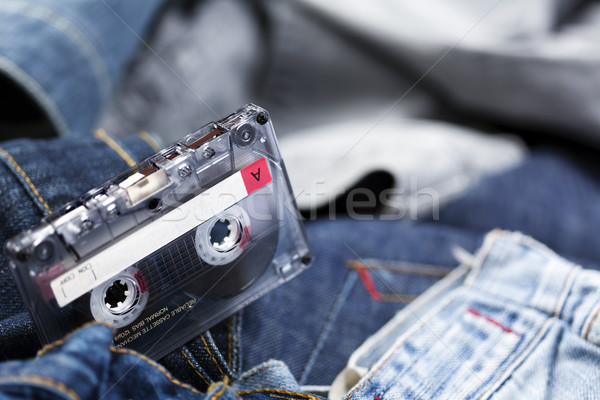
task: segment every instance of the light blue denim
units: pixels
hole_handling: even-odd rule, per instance
[[[494,231],[487,236],[483,245],[474,258],[435,285],[419,299],[403,310],[355,353],[349,364],[351,370],[369,370],[344,398],[349,399],[522,399],[595,399],[600,398],[600,295],[600,275],[597,271],[585,270],[561,258],[541,244],[522,234]]]
[[[142,39],[152,18],[163,4],[163,0],[129,0],[125,2],[116,0],[2,0],[0,4],[0,71],[20,85],[42,108],[59,134],[88,135],[94,127],[99,114],[109,99],[118,80],[136,50],[142,43]]]
[[[600,272],[583,269],[563,259],[538,242],[520,233],[495,231],[489,234],[475,257],[462,252],[460,266],[400,312],[362,345],[350,358],[348,368],[364,376],[345,392],[344,398],[357,400],[428,399],[600,399],[600,348]],[[28,361],[12,361],[0,365],[0,394],[7,398],[158,398],[265,399],[269,398],[306,399],[317,398],[298,383],[285,364],[277,361],[268,361],[234,377],[229,376],[213,383],[203,392],[174,378],[165,368],[130,350],[111,347],[111,329],[102,325],[95,325],[78,331],[67,338],[44,348],[36,359]]]

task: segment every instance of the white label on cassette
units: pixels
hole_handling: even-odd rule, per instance
[[[261,158],[180,206],[93,256],[51,281],[50,285],[59,306],[63,307],[108,280],[112,277],[191,230],[220,212],[239,202],[253,192],[271,182],[272,178],[265,158]]]

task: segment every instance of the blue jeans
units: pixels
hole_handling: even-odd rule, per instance
[[[600,319],[600,275],[597,271],[583,270],[564,260],[539,243],[522,235],[497,231],[488,235],[481,249],[471,260],[449,274],[402,311],[352,354],[346,368],[334,383],[329,395],[355,399],[392,398],[561,398],[600,398],[595,382],[600,378]],[[233,376],[215,352],[211,358],[198,362],[189,355],[188,345],[178,350],[188,362],[190,371],[205,379],[205,367],[221,369],[221,376],[204,391],[177,378],[162,366],[133,351],[111,346],[112,330],[106,326],[97,324],[77,331],[65,339],[44,347],[34,361],[8,361],[0,367],[0,390],[6,397],[17,398],[181,398],[317,398],[301,387],[287,366],[279,361],[267,361],[244,373]],[[379,277],[378,263],[364,259],[369,272]],[[298,337],[290,331],[285,340]],[[358,314],[353,319],[361,319],[369,314]]]
[[[51,0],[5,0],[0,3],[0,72],[12,80],[29,96],[35,100],[59,135],[87,135],[95,126],[97,119],[110,97],[120,77],[140,43],[138,38],[143,37],[151,21],[164,2],[160,0],[133,0],[126,2],[107,0],[100,1],[92,0],[71,1]]]
[[[316,257],[314,267],[246,308],[241,316],[234,316],[163,358],[158,366],[139,355],[110,348],[111,330],[101,325],[84,329],[32,361],[11,361],[4,364],[0,388],[4,393],[25,396],[34,392],[72,394],[80,396],[139,397],[196,396],[195,391],[222,396],[307,398],[306,385],[329,385],[348,362],[350,355],[371,335],[376,333],[399,312],[410,309],[411,316],[422,308],[405,305],[436,283],[434,300],[448,301],[458,293],[475,291],[477,285],[466,286],[476,278],[456,278],[454,250],[457,246],[473,254],[481,245],[484,234],[461,218],[454,222],[445,212],[468,216],[468,211],[486,208],[490,196],[497,196],[498,189],[510,193],[534,181],[547,192],[531,191],[523,204],[537,204],[546,219],[521,218],[517,228],[551,242],[554,231],[540,229],[540,224],[559,227],[566,222],[574,238],[560,242],[560,253],[589,267],[596,268],[595,224],[581,225],[598,192],[594,177],[583,174],[575,162],[557,152],[550,151],[532,155],[521,167],[486,182],[442,211],[440,222],[356,221],[346,219],[307,222],[307,232]],[[527,240],[522,243],[509,235],[484,246],[479,254],[492,254],[480,267],[491,273],[485,282],[504,282],[498,290],[480,293],[479,304],[466,294],[431,320],[447,326],[475,326],[473,332],[458,331],[458,337],[476,332],[484,347],[502,337],[492,334],[516,332],[529,341],[547,323],[569,328],[530,353],[526,347],[511,347],[505,362],[495,358],[494,348],[489,349],[491,360],[483,370],[487,379],[480,385],[464,386],[475,392],[499,384],[513,358],[520,356],[526,363],[576,341],[579,358],[595,361],[594,291],[595,273],[585,272],[566,279],[564,271],[573,269],[569,264]],[[93,138],[5,142],[0,153],[2,240],[38,222],[40,216],[153,152],[156,145],[147,135],[115,142],[101,136]],[[5,360],[33,356],[40,346],[3,258],[1,259],[1,353]],[[359,381],[354,389],[369,381],[351,397],[388,395],[409,397],[410,391],[399,392],[389,375],[378,373]],[[548,291],[548,299],[561,298],[561,304],[589,304],[576,318],[567,313],[556,316],[530,302],[530,298],[516,290],[517,286],[529,294]],[[510,207],[501,201],[473,221],[503,227]],[[448,361],[434,336],[430,334],[424,344],[436,348],[422,368],[434,367],[436,359]],[[377,369],[384,353],[391,349],[391,338],[369,353],[378,356],[360,366],[364,369]],[[576,279],[592,286],[565,293],[544,287],[545,282],[560,282],[574,288]],[[410,390],[442,375],[418,372],[419,380],[406,371]],[[559,206],[548,199],[556,199],[571,210],[567,223],[561,214],[551,212]],[[586,361],[586,373],[581,379],[593,377],[595,367]],[[470,350],[466,347],[451,350],[466,360]],[[379,371],[386,373],[391,364],[397,373],[401,361],[385,364]],[[541,391],[553,389],[537,379],[534,387]],[[564,357],[557,363],[546,366],[562,372]],[[437,302],[420,301],[425,309],[434,309]],[[463,376],[446,373],[448,382]],[[569,188],[569,196],[559,197],[565,186]],[[440,389],[422,396],[447,393]],[[419,324],[404,322],[412,330]],[[581,390],[593,390],[581,382]],[[541,266],[549,270],[547,278]]]

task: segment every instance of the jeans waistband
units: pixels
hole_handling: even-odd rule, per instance
[[[597,345],[600,345],[600,323],[597,318],[600,311],[600,275],[597,271],[585,270],[561,258],[544,245],[523,234],[495,231],[489,234],[479,254],[479,259],[473,270],[466,279],[465,285],[484,292],[490,296],[496,296],[521,306],[540,311],[550,317],[559,319],[570,325],[573,331],[583,338]]]
[[[347,367],[338,377],[332,386],[331,397],[360,399],[412,396],[431,398],[446,398],[451,395],[465,398],[486,397],[495,392],[528,359],[539,357],[539,370],[549,372],[561,369],[556,364],[573,358],[565,357],[556,362],[548,352],[553,348],[557,349],[566,342],[579,352],[582,346],[592,352],[599,350],[590,344],[600,345],[600,273],[584,269],[563,259],[535,240],[519,233],[492,231],[477,254],[399,313],[376,334],[365,342],[351,357]],[[538,387],[533,379],[530,387]]]

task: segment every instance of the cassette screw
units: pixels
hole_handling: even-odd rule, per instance
[[[208,147],[203,150],[203,156],[205,159],[209,159],[213,157],[215,155],[215,151],[213,148],[209,147]]]
[[[152,198],[148,204],[148,208],[151,212],[155,212],[160,211],[160,210],[162,207],[161,200],[157,198]]]
[[[182,179],[188,177],[192,172],[192,168],[187,164],[182,164],[178,169],[178,174]]]
[[[91,230],[94,225],[93,221],[87,218],[82,220],[80,225],[82,232],[88,231]]]
[[[52,243],[48,241],[44,241],[37,246],[34,252],[38,260],[42,261],[46,261],[50,259],[53,255],[54,251]]]
[[[119,211],[116,206],[115,204],[112,204],[107,207],[107,218],[110,220],[112,220],[118,217],[119,215]]]
[[[244,131],[241,136],[241,140],[246,143],[250,141],[252,137],[252,136],[251,132],[247,131]]]
[[[29,258],[27,253],[23,250],[20,251],[16,254],[18,260],[22,262],[26,262],[28,259]]]
[[[256,120],[260,125],[263,125],[267,123],[268,121],[268,116],[263,112],[261,112],[257,115]]]

